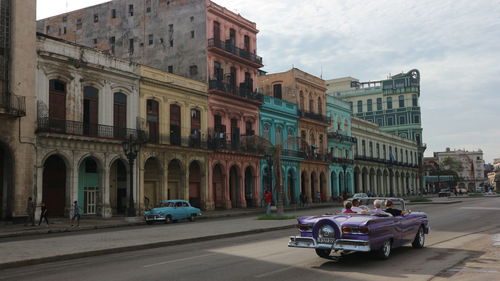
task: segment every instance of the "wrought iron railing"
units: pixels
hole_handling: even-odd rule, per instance
[[[142,130],[131,129],[97,124],[91,124],[75,121],[44,118],[38,118],[38,122],[37,133],[53,133],[101,138],[121,140],[126,140],[131,136],[135,139],[144,142],[148,141],[148,136],[146,132]]]
[[[307,111],[299,110],[298,112],[300,117],[304,117],[320,121],[328,123],[330,123],[330,118],[324,115]]]
[[[223,41],[213,38],[208,40],[208,47],[214,47],[228,52],[245,59],[261,65],[263,61],[261,57],[246,50],[237,47],[229,41]]]
[[[217,80],[212,78],[209,82],[209,89],[212,90],[218,90],[224,92],[224,93],[244,98],[261,102],[263,102],[263,98],[262,94],[256,93],[254,92],[250,89],[239,87],[233,86],[223,81]]]
[[[357,156],[356,155],[355,160],[360,161],[365,161],[383,164],[388,165],[404,167],[413,168],[418,168],[418,165],[416,164],[409,163],[397,161],[390,160],[386,159],[382,159],[374,157],[362,156]]]
[[[26,116],[26,106],[25,97],[23,96],[19,96],[7,93],[4,93],[0,94],[0,108],[4,110],[6,114],[12,115],[16,117],[21,117]]]
[[[327,134],[329,138],[337,139],[338,140],[342,142],[346,142],[355,143],[357,142],[357,139],[354,137],[353,137],[338,133],[339,132],[330,132]]]

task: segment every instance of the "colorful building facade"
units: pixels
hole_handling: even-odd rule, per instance
[[[281,182],[284,188],[285,198],[285,205],[298,204],[300,199],[300,186],[299,182],[300,162],[303,161],[303,157],[298,148],[296,140],[298,136],[298,108],[296,103],[293,103],[267,95],[265,95],[263,104],[260,110],[260,130],[259,135],[270,141],[273,146],[281,145],[282,149],[281,164],[283,178]],[[275,198],[279,191],[275,189],[276,184],[275,177],[270,177],[272,171],[267,159],[261,159],[261,165],[260,194],[262,196],[266,188],[270,188]]]

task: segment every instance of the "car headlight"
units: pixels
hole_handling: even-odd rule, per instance
[[[335,234],[334,228],[331,226],[326,224],[322,226],[319,231],[319,236],[321,237],[334,238]]]
[[[164,212],[159,212],[159,215],[162,216],[164,215]]]

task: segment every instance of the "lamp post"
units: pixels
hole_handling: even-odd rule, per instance
[[[133,170],[134,162],[138,154],[140,148],[140,144],[136,141],[133,140],[132,135],[130,135],[128,140],[122,143],[123,150],[128,160],[129,164],[129,177],[130,181],[129,202],[127,212],[127,217],[135,217],[136,213],[133,194]]]
[[[346,176],[346,172],[347,164],[344,162],[342,162],[343,174],[344,182],[343,180],[344,186],[343,185],[344,191],[339,193],[344,197],[344,192],[345,192],[346,196],[348,192],[347,180]]]

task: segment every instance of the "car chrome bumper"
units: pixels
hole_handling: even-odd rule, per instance
[[[337,239],[334,243],[330,244],[317,243],[315,239],[311,237],[291,236],[288,245],[289,247],[308,248],[315,248],[336,250],[357,251],[363,252],[367,252],[371,251],[368,241],[347,239]]]
[[[145,220],[148,221],[164,221],[165,219],[165,217],[155,216],[145,216]]]

